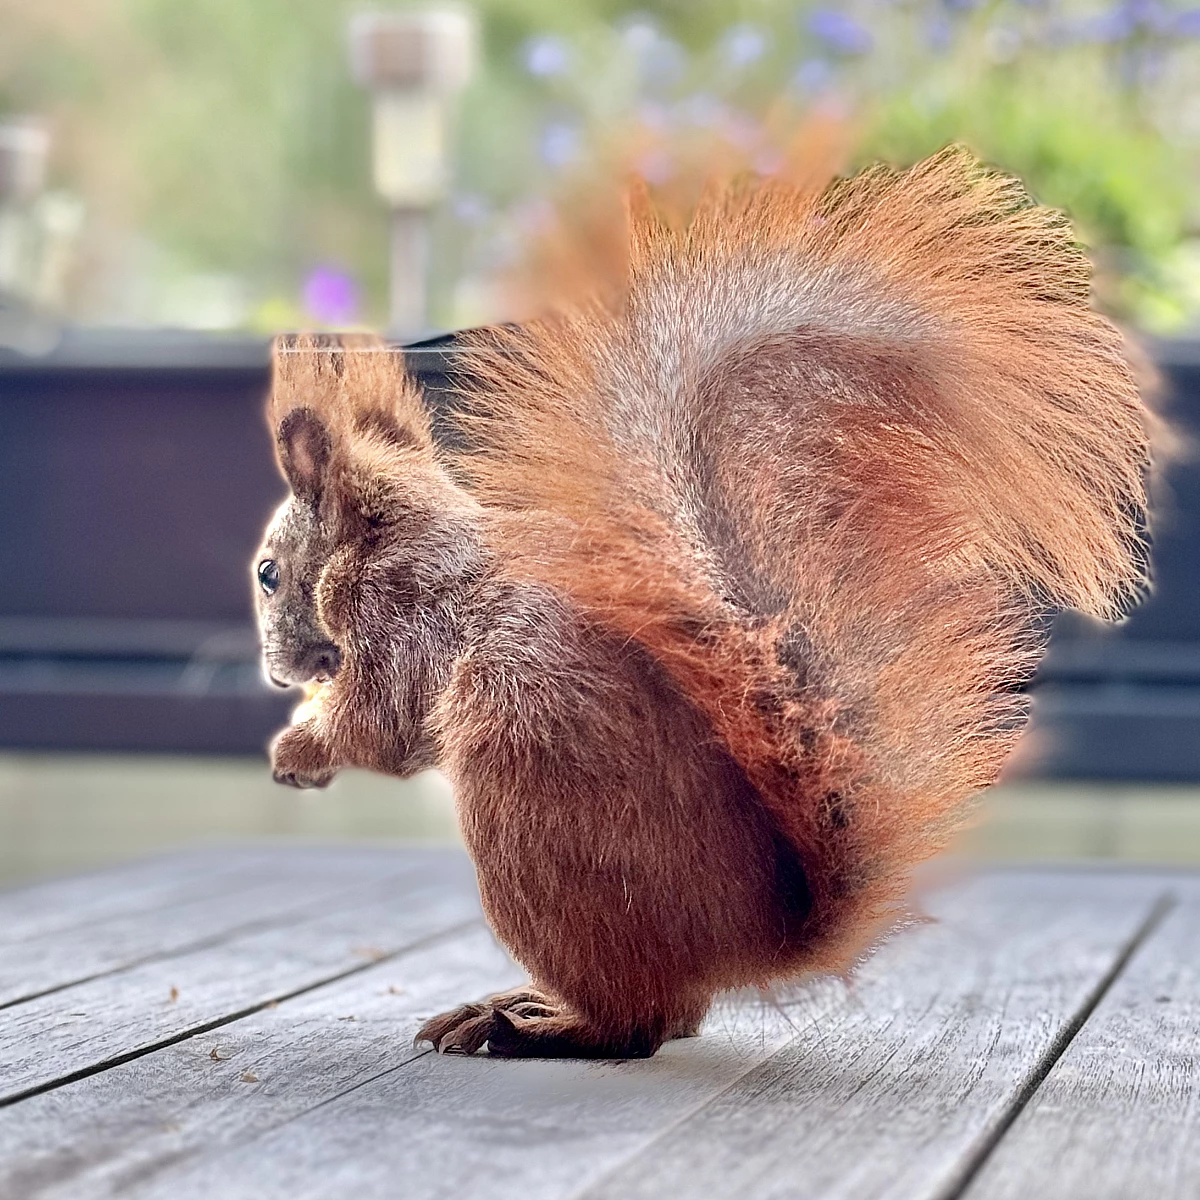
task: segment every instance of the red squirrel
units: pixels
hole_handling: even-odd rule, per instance
[[[904,172],[878,167],[819,188],[762,179],[711,186],[684,223],[669,221],[644,194],[631,196],[623,294],[474,337],[463,451],[436,448],[418,388],[383,344],[362,338],[286,337],[277,342],[269,418],[290,492],[255,560],[266,670],[281,684],[323,684],[271,747],[277,781],[321,787],[345,764],[403,776],[436,765],[450,777],[488,921],[530,977],[530,986],[434,1017],[418,1035],[441,1051],[519,1056],[648,1056],[667,1039],[694,1034],[717,992],[846,968],[902,917],[912,867],[945,845],[973,795],[993,782],[1026,719],[1022,683],[1041,654],[1045,613],[1065,606],[1112,618],[1139,594],[1143,581],[1148,422],[1116,328],[1088,307],[1089,267],[1063,215],[1034,204],[1020,184],[952,148]]]

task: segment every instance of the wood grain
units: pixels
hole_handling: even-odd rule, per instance
[[[401,888],[385,879],[365,884],[354,901],[324,915],[304,917],[289,924],[232,937],[218,944],[157,959],[3,1009],[0,1022],[0,1104],[127,1055],[140,1053],[299,990],[310,987],[479,917],[470,867],[459,853],[424,851],[395,857],[397,867],[412,863]]]
[[[316,851],[191,857],[0,897],[19,935],[0,945],[0,982],[99,970],[106,973],[0,1009],[0,1196],[17,1200],[265,1200],[339,1196],[534,1200],[692,1197],[933,1198],[983,1200],[1022,1196],[1183,1198],[1199,1194],[1200,885],[1166,876],[1044,871],[1000,872],[945,888],[930,899],[939,922],[906,930],[862,968],[853,986],[818,979],[771,1006],[743,998],[721,1006],[698,1039],[672,1043],[649,1062],[593,1063],[444,1058],[411,1048],[412,1033],[430,1013],[522,978],[479,923],[472,874],[461,854]],[[1176,892],[1180,905],[1156,924],[1156,904]]]
[[[132,1196],[155,1187],[158,1177],[278,1126],[426,1052],[411,1047],[421,1021],[468,996],[485,994],[520,982],[522,976],[480,924],[224,1026],[0,1110],[0,1196],[37,1200],[87,1200]]]
[[[316,858],[310,855],[281,854],[247,862],[238,870],[216,871],[210,884],[195,894],[164,897],[140,911],[119,915],[0,946],[0,1008],[67,986],[159,957],[218,942],[239,933],[290,923],[308,916],[355,906],[366,879],[388,879],[398,895],[404,891],[406,866],[369,856]]]
[[[1140,949],[1050,1072],[965,1193],[968,1200],[985,1200],[1050,1195],[1059,1200],[1192,1200],[1200,1194],[1200,890],[1194,885],[1180,887],[1177,905]]]
[[[612,1197],[934,1197],[1008,1112],[1072,1019],[1085,1008],[1145,924],[1162,888],[1153,880],[1031,874],[995,876],[949,890],[936,900],[942,923],[908,930],[869,962],[852,992],[825,980],[802,990],[782,1012],[745,1005],[716,1015],[701,1038],[669,1044],[654,1060],[627,1063],[513,1062],[423,1056],[240,1146],[165,1170],[129,1193],[141,1200],[197,1200],[213,1196],[262,1200],[353,1194],[357,1200],[396,1196],[538,1200],[581,1195]]]
[[[1031,1079],[1145,927],[1164,888],[1156,881],[1113,876],[1001,873],[949,897],[939,929],[907,940],[899,962],[869,963],[858,990],[859,1005],[823,1029],[820,1044],[802,1038],[586,1193],[591,1200],[660,1196],[667,1192],[716,1198],[818,1196],[824,1200],[940,1197],[951,1192],[961,1169],[1004,1121]]]
[[[394,851],[362,847],[263,846],[218,847],[167,855],[63,880],[53,880],[0,893],[0,946],[27,941],[73,929],[93,928],[113,919],[140,915],[177,904],[219,895],[242,879],[257,880],[266,872],[356,873],[361,880],[395,868]]]
[[[266,1134],[220,1153],[160,1172],[151,1183],[128,1192],[129,1199],[282,1196],[527,1197],[569,1197],[598,1163],[626,1153],[704,1099],[718,1093],[793,1035],[792,1027],[772,1014],[746,1010],[723,1015],[721,1027],[690,1043],[673,1043],[651,1060],[634,1063],[518,1062],[426,1054]]]
[[[134,915],[152,908],[217,894],[226,878],[239,874],[249,862],[263,862],[262,855],[238,849],[223,857],[202,852],[158,857],[150,861],[114,868],[74,878],[50,881],[0,893],[0,945],[18,943],[66,930],[83,928],[116,917]]]

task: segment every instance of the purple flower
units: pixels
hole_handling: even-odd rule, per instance
[[[478,195],[467,193],[463,193],[453,197],[451,204],[452,210],[457,218],[465,224],[479,224],[486,220],[489,215],[489,206],[486,199]]]
[[[523,60],[527,71],[536,77],[545,78],[561,75],[569,68],[571,56],[570,49],[564,40],[553,35],[541,35],[528,39],[523,48]]]
[[[305,280],[303,287],[303,302],[306,313],[321,325],[338,326],[354,323],[359,307],[359,288],[352,276],[335,268],[322,266],[311,271]]]
[[[768,49],[768,39],[765,31],[757,26],[745,23],[732,26],[724,32],[719,43],[719,53],[727,66],[736,70],[746,68],[761,59]]]
[[[925,25],[925,36],[930,49],[937,53],[945,53],[952,47],[954,29],[950,20],[943,14],[938,13],[931,17]]]
[[[1053,30],[1058,43],[1115,43],[1123,41],[1138,33],[1157,35],[1187,33],[1186,19],[1199,11],[1194,9],[1180,14],[1173,13],[1156,0],[1123,0],[1104,13],[1090,18],[1062,22]]]
[[[833,50],[846,55],[862,55],[870,52],[875,44],[871,32],[850,16],[834,9],[817,9],[812,12],[808,20],[808,30]]]
[[[1118,64],[1120,74],[1125,83],[1131,86],[1149,85],[1161,77],[1164,57],[1161,45],[1133,45],[1123,49]]]
[[[671,87],[681,79],[687,68],[687,53],[678,43],[665,36],[649,21],[642,17],[636,17],[624,25],[621,32],[622,42],[633,60],[641,87],[660,92]]]
[[[1104,14],[1077,22],[1075,27],[1077,31],[1077,40],[1103,43],[1121,41],[1130,35],[1139,23],[1128,6],[1121,5]]]
[[[1113,11],[1122,11],[1126,16],[1128,21],[1134,26],[1156,31],[1164,27],[1168,18],[1168,14],[1159,0],[1125,0]]]
[[[792,84],[795,89],[804,93],[816,93],[826,90],[833,81],[835,73],[833,66],[825,59],[813,58],[801,63],[793,75]]]
[[[1189,9],[1174,15],[1170,23],[1170,32],[1178,36],[1193,37],[1200,37],[1200,9]]]

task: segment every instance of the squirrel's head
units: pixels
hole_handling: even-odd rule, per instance
[[[355,596],[372,590],[385,570],[389,597],[402,597],[407,583],[419,592],[442,563],[430,537],[463,503],[462,495],[437,463],[427,417],[417,386],[404,371],[400,354],[376,339],[357,336],[289,336],[277,340],[274,352],[274,380],[268,410],[279,465],[291,492],[270,523],[251,567],[266,673],[279,686],[325,681],[336,675],[344,655]]]

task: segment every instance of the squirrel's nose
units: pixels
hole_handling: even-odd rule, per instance
[[[341,658],[338,648],[330,642],[311,647],[304,664],[306,676],[311,679],[328,680],[332,679],[340,668]]]

